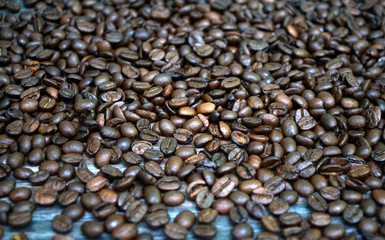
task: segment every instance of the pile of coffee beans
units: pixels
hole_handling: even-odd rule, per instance
[[[151,232],[140,232],[137,225],[144,222],[152,229],[161,229],[168,239],[184,239],[189,235],[199,239],[216,237],[221,229],[216,220],[219,215],[230,220],[234,227],[227,234],[235,239],[371,239],[385,239],[385,191],[384,187],[385,157],[385,72],[385,1],[333,0],[329,1],[271,0],[148,0],[23,0],[0,0],[0,83],[0,224],[16,230],[15,239],[28,239],[22,228],[31,224],[36,208],[43,207],[62,210],[54,213],[50,227],[57,233],[53,240],[70,240],[76,222],[82,222],[81,231],[85,237],[99,238],[103,235],[115,239],[152,239]],[[305,217],[291,209],[300,199],[304,199],[308,213]],[[168,212],[189,202],[197,209],[182,210],[173,219]],[[263,230],[256,232],[250,225],[250,219],[256,219]],[[92,220],[81,220],[87,212],[93,216]],[[0,227],[0,239],[6,231]],[[353,227],[355,231],[347,231],[347,226]]]

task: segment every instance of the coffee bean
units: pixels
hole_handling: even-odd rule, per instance
[[[271,232],[276,232],[276,233],[280,231],[280,228],[278,223],[274,217],[270,215],[264,215],[266,216],[262,216],[261,221],[262,224],[265,229]]]
[[[179,225],[184,227],[188,229],[189,229],[194,225],[195,221],[195,216],[192,212],[188,210],[183,210],[185,211],[182,211],[176,216],[174,221]]]
[[[124,223],[120,225],[113,229],[112,233],[112,237],[116,239],[131,239],[137,236],[138,232],[137,226],[134,224]]]
[[[218,231],[216,227],[211,225],[207,225],[200,224],[193,226],[193,233],[196,237],[201,238],[212,238],[216,236]]]
[[[29,211],[23,211],[19,212],[11,212],[8,216],[8,224],[13,227],[18,228],[22,228],[28,225],[29,225],[32,220],[32,213]]]
[[[326,200],[318,193],[314,193],[310,195],[307,198],[308,205],[314,210],[316,211],[323,212],[327,210],[328,206]]]
[[[153,228],[158,228],[167,224],[170,220],[170,218],[166,210],[158,210],[147,215],[145,219],[146,223]]]
[[[195,200],[198,207],[203,209],[204,208],[208,208],[212,205],[214,198],[214,194],[212,193],[206,188],[207,189],[202,189],[196,196],[196,200]]]
[[[278,198],[274,200],[269,204],[269,209],[272,214],[276,215],[280,215],[288,211],[289,209],[289,204],[287,202],[280,198]]]
[[[248,213],[246,209],[242,206],[235,206],[230,209],[229,213],[231,221],[235,223],[245,223],[248,219]]]
[[[57,191],[50,189],[41,188],[37,190],[36,190],[34,194],[33,193],[33,198],[36,203],[42,205],[52,205],[56,200],[57,195]]]
[[[147,205],[139,201],[133,201],[129,203],[130,204],[126,207],[125,214],[126,220],[133,223],[137,223],[141,221],[144,217],[147,211]]]
[[[53,219],[51,223],[52,228],[56,231],[61,233],[65,233],[71,231],[72,227],[72,221],[70,218],[65,215],[56,215]]]
[[[102,224],[96,221],[87,221],[83,223],[81,227],[82,232],[86,237],[95,238],[99,237],[103,232],[104,230],[104,228]]]
[[[330,215],[329,215],[325,213],[317,212],[313,212],[315,213],[310,214],[309,218],[309,222],[313,225],[317,227],[323,227],[327,226],[331,223],[331,219]]]
[[[363,211],[360,209],[352,205],[350,205],[344,210],[343,215],[343,219],[347,222],[351,224],[353,224],[357,223],[362,219],[363,215]]]
[[[85,211],[84,209],[81,205],[75,204],[71,204],[64,208],[62,212],[62,215],[64,215],[68,217],[73,221],[76,221],[80,219],[84,216]]]
[[[167,237],[171,239],[185,239],[188,233],[187,228],[184,227],[175,223],[169,223],[165,225],[164,232]]]
[[[383,205],[385,205],[385,191],[381,189],[374,189],[372,192],[372,196],[377,203]]]

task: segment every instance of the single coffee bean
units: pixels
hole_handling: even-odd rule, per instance
[[[308,205],[314,210],[316,211],[323,212],[327,210],[328,206],[328,205],[325,199],[318,193],[314,193],[310,195],[307,198]]]
[[[103,224],[100,223],[96,221],[87,221],[83,223],[81,227],[82,233],[87,237],[92,238],[96,238],[102,235],[102,234],[104,230]]]
[[[271,232],[275,232],[276,233],[280,231],[280,228],[278,223],[274,217],[270,215],[264,215],[266,216],[262,216],[261,221],[262,224],[265,229]]]
[[[76,221],[80,219],[84,216],[85,212],[84,208],[81,205],[77,204],[72,204],[65,207],[62,212],[62,215],[64,215],[68,217],[73,221]]]
[[[310,214],[309,218],[309,222],[313,225],[317,227],[324,227],[328,226],[331,222],[331,218],[329,214],[325,213],[317,212],[313,212],[315,213]]]
[[[214,238],[217,234],[217,229],[215,226],[209,225],[198,224],[193,227],[193,233],[196,237],[206,239],[210,238]]]
[[[30,224],[30,223],[32,220],[32,213],[29,211],[22,211],[20,212],[11,212],[8,216],[8,224],[13,227],[17,228],[21,228],[25,227]]]
[[[214,194],[212,193],[206,188],[207,189],[202,189],[196,196],[196,200],[195,200],[198,207],[202,209],[211,207],[212,204],[214,199]]]
[[[164,232],[165,234],[168,238],[177,240],[181,239],[185,239],[187,236],[188,232],[187,228],[184,227],[175,223],[169,223],[165,225]]]
[[[137,236],[138,232],[137,226],[134,224],[124,223],[120,225],[113,229],[112,233],[112,237],[115,239],[132,239]]]
[[[347,222],[351,224],[355,224],[359,222],[362,219],[363,215],[363,211],[355,206],[351,205],[344,210],[343,215],[343,219]]]
[[[158,211],[152,212],[146,216],[145,220],[148,225],[153,228],[158,228],[167,224],[170,220],[170,218],[166,210],[158,210]]]
[[[199,212],[197,218],[199,223],[204,224],[211,224],[216,218],[218,214],[218,211],[214,209],[210,208],[206,208]]]
[[[56,200],[57,195],[57,191],[56,191],[52,189],[45,188],[41,188],[37,190],[36,190],[34,194],[33,193],[33,198],[36,203],[42,205],[52,205]]]
[[[65,215],[56,215],[53,219],[51,223],[52,228],[56,231],[61,233],[65,233],[71,231],[72,227],[72,221],[70,218]]]
[[[242,206],[235,206],[230,209],[229,214],[230,218],[233,223],[245,223],[248,219],[248,215],[249,215],[246,209]]]
[[[195,221],[195,216],[192,212],[188,210],[185,210],[181,212],[175,217],[174,221],[181,226],[183,226],[188,229],[189,229],[194,225]]]
[[[135,223],[135,224],[140,222],[144,217],[147,212],[148,207],[147,206],[147,205],[140,201],[136,200],[137,201],[131,201],[126,208],[125,212],[125,216],[128,222]]]

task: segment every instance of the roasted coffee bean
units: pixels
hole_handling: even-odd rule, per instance
[[[170,220],[170,218],[166,210],[158,210],[158,211],[152,212],[147,215],[145,219],[146,223],[153,228],[158,228],[167,224]]]
[[[258,187],[252,191],[252,194],[251,199],[255,202],[261,204],[268,204],[272,202],[274,198],[274,193],[270,190],[266,188],[262,187]]]
[[[116,212],[116,207],[113,205],[107,202],[102,202],[94,207],[92,211],[92,214],[95,218],[100,219],[104,219],[113,214]]]
[[[77,204],[72,204],[65,207],[62,212],[62,215],[64,215],[68,217],[73,221],[76,221],[80,219],[84,216],[85,211],[83,207],[81,205]]]
[[[337,201],[333,201],[328,204],[328,212],[333,215],[339,215],[343,213],[347,207],[348,204],[345,201],[341,200],[335,200]]]
[[[331,222],[331,217],[329,214],[325,213],[317,212],[313,212],[315,213],[310,214],[309,218],[309,222],[314,226],[319,227],[324,227],[328,226]]]
[[[113,229],[112,234],[111,234],[113,238],[118,239],[132,239],[137,236],[138,232],[137,226],[134,224],[124,223],[120,225]]]
[[[302,220],[302,218],[298,213],[294,212],[286,212],[279,216],[279,221],[285,226],[294,226],[300,224],[300,223]]]
[[[262,224],[265,229],[271,232],[273,232],[278,233],[280,230],[279,224],[278,223],[274,217],[270,215],[264,215],[266,216],[262,216],[261,221]]]
[[[9,192],[8,196],[9,200],[13,202],[14,203],[29,199],[31,195],[32,194],[31,189],[24,187],[19,187],[21,188],[17,188]]]
[[[71,204],[76,202],[79,196],[79,193],[75,191],[69,190],[70,191],[66,191],[62,193],[61,193],[58,199],[59,204],[63,206],[67,206]]]
[[[100,236],[103,233],[104,229],[103,224],[100,223],[96,221],[87,221],[83,223],[81,227],[82,233],[87,237],[92,238],[96,238]]]
[[[253,231],[252,227],[248,224],[244,223],[240,223],[240,224],[235,225],[231,231],[232,236],[236,239],[243,238],[252,238],[254,234]]]
[[[40,188],[35,191],[33,195],[33,198],[36,203],[42,205],[52,205],[56,200],[57,195],[57,191],[56,191],[52,189]]]
[[[72,221],[70,218],[65,215],[56,215],[53,219],[51,223],[52,228],[56,231],[61,233],[65,233],[71,231],[72,227]]]
[[[242,206],[235,206],[230,209],[229,214],[230,218],[233,223],[245,223],[248,219],[248,213],[246,209]]]
[[[211,224],[216,218],[218,214],[218,211],[214,209],[211,208],[207,208],[202,210],[198,213],[197,219],[199,223],[204,224]]]
[[[169,223],[165,225],[164,232],[165,234],[168,238],[177,240],[180,239],[185,239],[187,236],[188,232],[187,228],[184,227],[175,223]]]
[[[193,227],[193,233],[196,237],[206,239],[208,238],[212,238],[216,236],[218,231],[216,227],[211,225],[207,225],[199,224]]]
[[[198,207],[203,209],[204,208],[208,208],[212,205],[214,198],[214,194],[210,192],[207,188],[200,190],[199,192],[196,196],[196,198],[195,200]]]
[[[377,210],[375,201],[369,198],[365,199],[363,199],[360,204],[360,208],[362,209],[365,216],[372,217],[376,215]]]
[[[165,193],[164,192],[163,199],[163,203],[168,206],[176,206],[181,204],[185,201],[185,197],[182,192],[176,191],[169,191]]]
[[[131,201],[126,208],[125,213],[126,220],[133,223],[137,223],[141,221],[144,217],[146,213],[148,208],[147,205],[139,201]]]
[[[32,212],[28,211],[22,211],[18,212],[11,212],[8,216],[8,224],[13,227],[18,228],[22,228],[28,225],[29,225],[32,220]]]
[[[293,190],[286,190],[282,192],[281,192],[279,196],[289,204],[291,205],[296,203],[298,200],[298,193]]]
[[[246,204],[246,208],[248,212],[251,216],[255,218],[260,219],[267,214],[264,205],[258,203],[258,204],[253,201],[248,201]]]
[[[185,228],[189,229],[194,225],[195,221],[195,216],[192,212],[188,210],[183,210],[185,211],[181,211],[175,218],[174,221],[181,226],[185,227]]]
[[[289,204],[287,202],[280,198],[278,198],[274,200],[269,204],[269,209],[272,214],[276,215],[280,215],[288,211],[289,209]]]
[[[362,219],[363,215],[363,211],[355,206],[351,205],[349,206],[347,206],[343,213],[343,219],[347,222],[351,224],[355,224],[359,222]]]
[[[325,199],[318,193],[313,193],[307,197],[307,202],[310,207],[314,210],[316,211],[323,212],[327,210],[328,206],[328,205]]]
[[[176,139],[171,137],[168,137],[163,140],[162,141],[160,147],[161,152],[166,156],[168,156],[172,155],[175,151],[177,147],[177,141]]]
[[[372,196],[377,203],[381,205],[385,205],[385,191],[381,189],[374,189],[372,192]]]

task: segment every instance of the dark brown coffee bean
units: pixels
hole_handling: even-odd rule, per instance
[[[381,205],[385,205],[385,191],[381,189],[376,189],[371,192],[372,196],[377,203]]]
[[[192,212],[188,210],[183,210],[185,211],[181,211],[175,218],[174,221],[181,226],[185,227],[185,228],[189,229],[194,225],[195,221],[195,216]]]
[[[56,231],[61,233],[65,233],[71,231],[72,227],[72,221],[70,218],[65,215],[56,215],[53,219],[51,223],[52,228]]]
[[[24,187],[19,187],[21,188],[17,188],[9,192],[8,196],[9,200],[13,202],[14,203],[25,200],[28,200],[32,194],[31,189]]]
[[[236,177],[232,175],[226,175],[220,178],[215,181],[211,191],[216,197],[220,198],[228,196],[237,184],[236,180]]]
[[[271,232],[275,232],[276,233],[280,231],[280,228],[278,223],[274,217],[270,215],[265,215],[267,216],[262,216],[261,221],[262,224],[265,229]]]
[[[52,205],[56,200],[57,195],[57,191],[56,191],[52,189],[40,188],[35,191],[33,195],[33,198],[36,203],[42,205]]]
[[[185,201],[185,197],[182,192],[176,191],[169,191],[165,193],[164,192],[163,199],[163,203],[168,206],[176,206],[181,204]]]
[[[116,207],[113,205],[107,202],[103,202],[95,206],[92,211],[92,214],[95,218],[100,219],[104,219],[113,214],[116,212]]]
[[[8,224],[13,227],[17,228],[21,228],[25,227],[30,224],[30,223],[32,220],[32,213],[28,211],[22,211],[20,212],[11,212],[8,216]]]
[[[280,215],[288,211],[289,209],[289,204],[287,202],[280,198],[278,198],[274,200],[269,204],[269,209],[272,214],[276,215]]]
[[[120,225],[113,229],[112,233],[112,237],[116,239],[132,239],[137,236],[138,232],[137,226],[134,224],[124,223]]]
[[[210,192],[206,187],[205,189],[203,189],[196,195],[196,199],[195,200],[198,207],[202,209],[207,208],[208,208],[212,205],[214,198],[214,194]]]
[[[165,225],[164,232],[165,234],[168,238],[177,240],[186,238],[188,233],[187,228],[184,227],[175,223],[169,223]]]
[[[231,221],[235,223],[245,223],[248,219],[248,213],[246,209],[242,206],[235,206],[230,209],[229,213]]]
[[[193,228],[193,233],[196,237],[201,238],[202,238],[206,239],[215,237],[217,235],[217,231],[218,231],[216,227],[211,225],[207,225],[199,224],[200,225],[195,225]]]
[[[163,140],[162,141],[160,147],[161,152],[165,155],[168,156],[172,155],[175,151],[177,147],[177,141],[176,139],[171,137],[168,137]]]
[[[360,209],[352,205],[350,205],[344,210],[343,215],[343,219],[347,222],[351,224],[355,224],[359,222],[362,219],[363,215],[363,211]]]
[[[68,217],[73,221],[76,221],[83,217],[85,212],[84,208],[80,205],[76,204],[73,204],[69,205],[63,209],[62,214]]]
[[[262,187],[258,187],[252,191],[252,194],[251,199],[255,202],[261,204],[268,204],[272,202],[274,198],[274,193],[270,190],[266,188]]]
[[[170,220],[170,218],[166,210],[158,210],[158,211],[152,212],[146,216],[145,220],[148,225],[153,228],[158,228],[167,224]]]
[[[253,201],[248,201],[246,204],[246,208],[248,212],[251,216],[255,218],[260,219],[267,214],[264,205],[260,204],[257,204]]]
[[[82,232],[86,237],[95,238],[99,237],[103,233],[104,229],[103,224],[100,223],[96,221],[87,221],[83,223],[81,227]]]
[[[314,210],[316,211],[323,212],[327,210],[328,206],[326,200],[318,193],[314,193],[310,195],[307,198],[308,205]]]
[[[331,218],[329,214],[325,213],[317,212],[313,212],[315,213],[310,214],[309,218],[309,222],[313,225],[317,227],[323,227],[328,226],[331,222]]]

